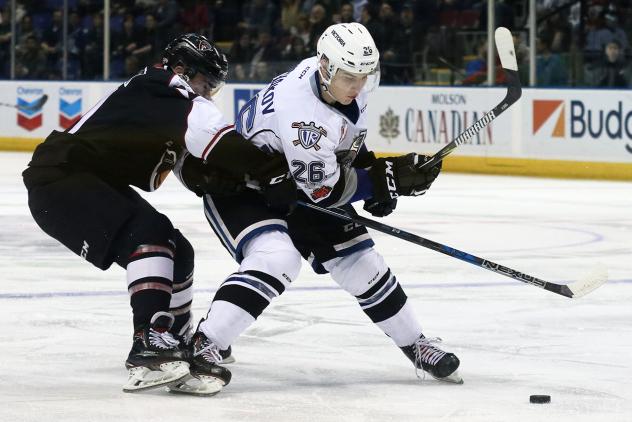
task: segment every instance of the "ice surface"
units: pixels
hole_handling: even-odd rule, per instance
[[[0,288],[0,421],[375,421],[632,421],[632,183],[577,181],[443,174],[425,197],[401,200],[397,211],[384,222],[556,283],[577,280],[599,262],[609,267],[609,283],[579,300],[568,299],[379,233],[373,233],[379,251],[383,253],[413,303],[428,336],[442,336],[445,348],[460,356],[464,385],[445,385],[432,379],[418,380],[409,361],[361,312],[356,302],[325,276],[315,276],[307,265],[298,279],[234,345],[233,381],[220,395],[209,398],[174,396],[159,390],[133,395],[120,391],[127,374],[122,364],[131,344],[131,321],[123,271],[117,267],[101,273],[42,233],[30,216],[20,174],[30,155],[0,153],[0,271],[4,278]],[[172,177],[159,191],[145,196],[180,228],[196,248],[196,290],[194,305],[197,318],[203,315],[219,282],[236,268],[204,220],[200,199],[182,189]],[[550,394],[553,402],[545,405],[529,404],[529,394]]]

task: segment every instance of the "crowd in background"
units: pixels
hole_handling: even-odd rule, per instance
[[[486,82],[487,22],[487,2],[471,0],[260,0],[112,0],[110,19],[110,79],[125,79],[142,67],[159,61],[161,52],[168,41],[180,32],[196,32],[206,35],[225,51],[231,64],[229,78],[233,81],[266,81],[304,58],[314,55],[319,34],[332,23],[361,22],[370,30],[381,53],[382,81],[387,84],[455,84],[474,85]],[[632,23],[632,2],[625,0],[537,0],[538,26],[536,48],[537,86],[584,86],[629,87],[632,79],[630,70]],[[15,75],[17,79],[61,79],[63,74],[63,27],[62,0],[18,0],[16,16],[16,62]],[[69,6],[66,78],[74,80],[94,80],[103,78],[103,0],[67,0]],[[496,26],[506,26],[512,30],[523,81],[528,81],[528,0],[496,1]],[[11,34],[9,0],[0,0],[0,79],[9,78]],[[502,72],[497,72],[497,82],[502,82]]]

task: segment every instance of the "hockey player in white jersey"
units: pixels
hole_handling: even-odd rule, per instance
[[[303,256],[317,273],[328,273],[345,290],[356,297],[362,310],[404,353],[413,363],[416,370],[423,370],[440,380],[462,383],[457,371],[459,359],[436,346],[436,339],[426,338],[402,288],[380,254],[373,249],[374,244],[366,229],[304,207],[282,209],[271,194],[276,184],[287,185],[288,179],[279,178],[260,188],[266,191],[267,204],[254,189],[230,196],[208,194],[204,196],[205,215],[226,248],[240,265],[238,271],[228,276],[217,291],[207,316],[199,325],[194,337],[192,367],[211,375],[221,364],[220,350],[227,349],[240,334],[253,323],[268,305],[297,279]],[[281,154],[287,162],[292,182],[297,183],[299,199],[328,207],[341,207],[352,213],[351,202],[364,200],[364,208],[376,216],[388,215],[394,209],[398,195],[420,195],[428,189],[440,171],[440,165],[427,169],[417,169],[414,165],[426,158],[413,153],[399,157],[377,158],[363,146],[367,135],[366,112],[368,93],[379,84],[379,53],[371,36],[362,24],[336,24],[328,28],[318,41],[317,56],[305,60],[289,72],[278,76],[243,107],[237,119],[235,130],[270,155]]]

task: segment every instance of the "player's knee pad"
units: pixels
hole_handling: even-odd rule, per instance
[[[335,281],[348,292],[355,296],[361,308],[373,322],[378,323],[389,320],[399,314],[406,303],[407,299],[406,295],[380,254],[371,248],[338,259],[325,266],[330,272]]]
[[[115,242],[116,256],[117,254],[116,262],[124,267],[127,265],[127,261],[130,257],[141,245],[152,245],[164,247],[169,249],[175,252],[175,230],[171,222],[165,215],[155,212],[151,213],[141,213],[136,215],[130,220],[119,234]]]
[[[247,242],[243,249],[244,258],[241,263],[239,271],[256,271],[271,275],[277,279],[286,287],[294,280],[298,277],[301,266],[301,255],[295,247],[288,234],[280,231],[265,231]]]
[[[181,283],[193,278],[194,264],[194,249],[190,243],[177,228],[174,231],[175,250],[174,265],[174,283]]]
[[[382,256],[372,248],[368,248],[343,257],[337,258],[331,261],[327,262],[324,266],[330,273],[333,279],[346,291],[355,296],[359,296],[366,292],[383,278],[386,274],[390,272]]]
[[[256,319],[270,303],[274,298],[282,294],[289,285],[299,274],[301,263],[301,256],[294,246],[288,234],[280,231],[265,231],[247,242],[243,249],[244,258],[240,263],[239,271],[228,276],[222,283],[213,300],[212,312],[222,308],[226,308],[222,312],[232,325],[238,326],[250,318],[243,315],[249,314],[252,320]],[[229,315],[234,315],[232,320]]]

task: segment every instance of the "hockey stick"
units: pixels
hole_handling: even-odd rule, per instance
[[[582,279],[565,285],[548,282],[510,268],[439,243],[376,221],[355,214],[351,215],[343,210],[339,209],[328,209],[298,200],[299,205],[348,221],[365,226],[380,232],[388,234],[415,244],[461,260],[485,269],[552,292],[570,298],[579,298],[596,289],[606,282],[607,274],[605,268],[598,268]]]
[[[521,97],[521,86],[518,74],[517,64],[511,32],[506,28],[500,27],[495,30],[495,36],[496,46],[503,70],[507,80],[507,92],[505,98],[490,111],[485,114],[448,144],[435,154],[427,161],[418,165],[418,168],[429,166],[431,167],[441,161],[456,148],[471,138],[487,126]]]
[[[18,105],[7,103],[1,103],[0,101],[0,106],[15,108],[21,111],[39,111],[44,105],[48,99],[48,95],[44,94],[40,99],[35,102],[31,104],[25,105]]]

